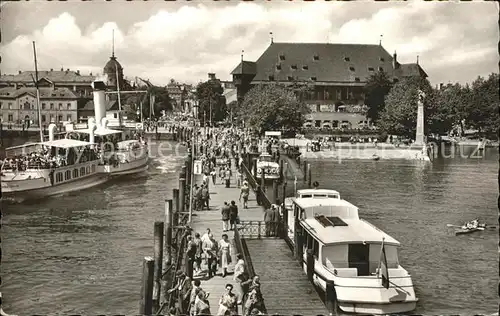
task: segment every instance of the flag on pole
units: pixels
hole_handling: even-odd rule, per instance
[[[384,244],[384,239],[383,237],[382,241],[380,257],[379,270],[379,275],[381,276],[382,282],[382,286],[386,288],[387,290],[389,287],[389,275],[388,270],[387,261]]]

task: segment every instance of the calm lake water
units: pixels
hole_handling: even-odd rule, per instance
[[[165,198],[171,198],[172,189],[177,186],[177,174],[182,158],[172,156],[153,160],[147,174],[119,180],[85,191],[28,204],[3,205],[2,249],[2,289],[4,308],[7,312],[20,315],[43,314],[137,314],[139,305],[142,263],[143,256],[153,255],[153,221],[162,219]],[[337,189],[344,198],[360,207],[360,215],[401,241],[400,262],[412,275],[419,301],[415,313],[428,314],[489,314],[497,312],[498,257],[497,252],[498,231],[494,229],[465,236],[455,236],[453,230],[445,224],[457,224],[478,217],[491,225],[496,225],[498,188],[497,183],[498,164],[496,150],[492,150],[484,159],[441,159],[429,164],[407,161],[373,161],[313,162],[313,178],[323,186]]]

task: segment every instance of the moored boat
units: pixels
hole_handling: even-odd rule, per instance
[[[11,155],[7,149],[7,156],[4,160],[1,171],[1,185],[3,197],[19,201],[41,198],[89,188],[103,183],[108,180],[108,175],[99,172],[98,167],[100,159],[99,154],[94,148],[94,143],[64,138],[55,140],[54,136],[55,124],[50,124],[49,129],[49,141],[29,144],[23,147],[15,147],[15,153]]]
[[[344,312],[368,314],[384,314],[408,312],[415,309],[417,301],[411,276],[399,263],[398,254],[399,242],[392,237],[368,222],[359,218],[358,208],[352,204],[340,198],[338,191],[322,189],[306,189],[297,191],[297,196],[292,199],[292,219],[291,231],[295,236],[295,242],[302,245],[302,253],[304,272],[312,271],[313,283],[322,290],[326,290],[328,282],[333,282],[333,289],[337,307]],[[308,267],[308,252],[313,254],[313,266]]]

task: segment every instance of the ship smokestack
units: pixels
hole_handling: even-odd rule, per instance
[[[48,129],[49,137],[49,141],[54,141],[55,137],[54,138],[56,128],[57,128],[56,124],[52,123],[50,125],[49,123]]]
[[[89,138],[89,142],[91,143],[95,143],[95,131],[97,128],[96,124],[95,119],[91,118],[88,120]],[[94,95],[95,97],[95,94]]]
[[[101,127],[102,119],[106,117],[106,99],[105,94],[106,86],[103,81],[94,81],[91,85],[93,89],[93,98],[94,106],[95,120],[97,127]]]

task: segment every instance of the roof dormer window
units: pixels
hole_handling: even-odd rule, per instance
[[[348,57],[344,57],[344,61],[347,62],[351,61],[350,60],[350,58]]]
[[[285,60],[285,55],[284,54],[280,54],[279,57],[280,60],[283,61]]]
[[[359,77],[355,77],[355,82],[360,82],[360,78]]]
[[[274,81],[275,80],[274,75],[269,75],[268,77],[269,81]]]
[[[288,81],[293,81],[294,80],[293,76],[288,76],[287,80],[288,78]]]
[[[380,57],[380,61],[383,62],[386,60],[382,57]]]
[[[314,55],[313,58],[314,61],[318,61],[319,59],[319,55]]]
[[[379,72],[380,71],[384,71],[383,67],[378,67]]]
[[[281,70],[281,65],[277,64],[279,65],[276,65],[276,70]]]
[[[374,71],[374,68],[372,67],[368,67],[368,71]]]
[[[312,77],[311,78],[312,81],[316,81],[317,79],[318,78],[314,76]]]
[[[306,65],[305,65],[301,68],[304,70],[308,70],[308,66]]]
[[[290,66],[292,70],[297,70],[297,65],[292,65]]]
[[[349,69],[351,71],[355,71],[355,68],[352,66],[350,66]]]

